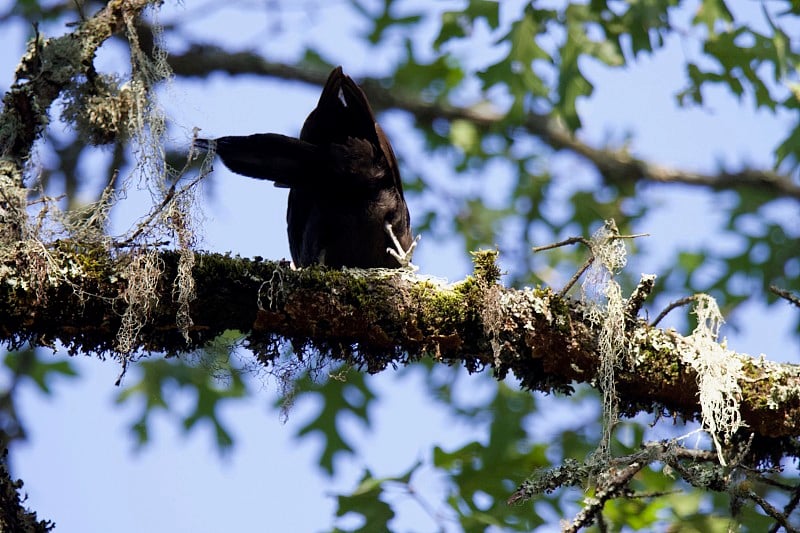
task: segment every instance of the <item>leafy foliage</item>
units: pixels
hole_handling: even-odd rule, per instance
[[[179,417],[182,428],[188,432],[204,421],[212,427],[218,449],[222,454],[231,451],[234,439],[219,416],[218,409],[223,402],[245,397],[248,393],[241,371],[229,363],[228,354],[232,344],[239,336],[237,332],[231,332],[216,341],[215,345],[208,347],[204,360],[213,362],[213,366],[188,362],[179,358],[169,359],[149,359],[140,362],[136,367],[140,376],[137,382],[127,386],[117,395],[117,403],[141,401],[141,413],[133,423],[131,428],[138,446],[146,445],[150,439],[150,425],[153,416],[160,411]],[[177,413],[170,400],[182,388],[194,394],[194,401],[188,413]]]
[[[18,403],[16,399],[20,386],[27,383],[33,384],[40,393],[49,396],[53,395],[52,382],[62,378],[75,378],[79,376],[73,364],[67,360],[52,361],[39,350],[29,348],[15,352],[6,352],[3,357],[3,365],[7,371],[8,383],[0,393],[0,445],[7,450],[14,443],[26,439],[25,422],[19,410]]]
[[[545,444],[531,444],[531,436],[524,430],[526,417],[535,411],[535,400],[531,394],[514,390],[502,384],[497,387],[495,398],[482,408],[494,414],[489,426],[487,443],[471,442],[449,453],[438,447],[433,449],[433,465],[447,474],[449,488],[447,500],[457,514],[459,522],[465,531],[483,531],[487,526],[509,527],[513,530],[528,531],[544,523],[528,506],[508,506],[502,496],[518,484],[520,472],[528,472],[548,464]]]
[[[296,381],[297,394],[317,399],[317,404],[321,406],[318,414],[301,428],[296,437],[318,436],[324,440],[323,449],[319,459],[319,465],[329,476],[334,474],[335,458],[339,453],[352,454],[354,450],[341,433],[340,427],[337,422],[349,416],[361,422],[368,428],[370,424],[368,406],[377,397],[368,385],[363,374],[345,369],[339,369],[332,372],[328,378],[319,382],[314,381],[309,373],[306,373]]]
[[[768,164],[796,186],[800,167],[800,95],[797,2],[786,0],[744,6],[723,0],[703,0],[693,3],[670,0],[609,1],[524,3],[517,10],[500,1],[472,0],[428,6],[406,2],[351,0],[349,4],[360,23],[360,43],[367,54],[391,48],[394,63],[377,65],[383,84],[429,111],[415,113],[406,134],[425,148],[425,159],[413,153],[399,153],[408,191],[422,206],[414,215],[416,229],[436,238],[461,240],[464,251],[499,245],[511,285],[568,277],[585,259],[585,250],[564,248],[533,258],[529,247],[574,235],[590,235],[603,219],[615,218],[623,234],[646,229],[655,209],[642,198],[641,176],[605,170],[565,151],[549,137],[552,127],[579,141],[594,122],[584,111],[606,74],[624,75],[646,62],[680,48],[684,79],[676,81],[673,100],[681,107],[711,112],[722,98],[775,116],[785,128]],[[360,522],[348,531],[389,530],[397,516],[389,494],[394,486],[408,489],[421,469],[433,469],[445,480],[442,501],[448,519],[464,531],[529,530],[567,515],[580,506],[585,486],[542,495],[535,503],[509,507],[505,499],[527,476],[571,458],[582,461],[595,447],[597,427],[564,427],[545,437],[531,422],[546,400],[501,383],[486,400],[465,404],[452,389],[458,373],[437,371],[429,361],[418,365],[425,368],[427,393],[454,418],[485,426],[485,435],[449,449],[431,442],[426,458],[395,477],[375,477],[368,467],[349,494],[338,494],[336,517]],[[669,299],[702,290],[715,296],[728,312],[755,298],[777,302],[767,291],[771,284],[800,291],[796,202],[768,188],[727,186],[724,178],[747,166],[746,162],[726,161],[717,165],[722,192],[705,192],[723,223],[714,242],[677,245],[659,290]],[[139,402],[140,412],[132,427],[139,446],[151,441],[151,422],[158,412],[172,414],[187,433],[205,422],[211,427],[220,452],[230,451],[235,441],[218,413],[221,404],[250,394],[241,370],[228,362],[236,336],[233,332],[199,361],[148,359],[136,364],[136,380],[118,395],[118,403]],[[611,528],[637,530],[728,531],[732,508],[746,531],[765,531],[771,521],[748,506],[740,509],[729,494],[705,494],[674,481],[665,471],[648,467],[637,476],[634,487],[639,494],[609,502],[602,511]],[[323,442],[317,464],[329,478],[338,474],[336,457],[358,454],[358,446],[343,429],[343,419],[353,419],[371,429],[370,409],[381,396],[362,373],[335,368],[325,380],[304,373],[293,388],[319,408],[297,433],[299,439],[317,438]],[[78,207],[77,192],[88,187],[80,169],[92,158],[90,147],[76,139],[50,132],[42,176],[43,188],[65,190],[70,207]],[[69,362],[50,362],[33,350],[6,354],[4,363],[12,382],[27,380],[49,395],[53,378],[75,375]],[[9,6],[0,21],[18,19],[55,24],[80,19],[69,4],[25,0]],[[612,131],[595,148],[627,156],[637,153],[636,136]],[[311,68],[329,64],[336,54],[305,40],[296,63]],[[109,159],[96,165],[97,183],[108,183],[130,155],[118,144]],[[13,401],[13,385],[2,398],[5,436],[24,435]],[[174,412],[170,399],[181,391],[194,395],[187,413]],[[629,425],[637,443],[643,439],[642,423]],[[462,110],[469,113],[434,116],[430,109]],[[166,29],[190,41],[180,23]],[[489,112],[490,122],[469,119]],[[792,471],[780,481],[797,483]],[[617,441],[621,453],[632,450]],[[454,171],[442,177],[442,166]]]
[[[344,530],[337,528],[333,531],[364,532],[372,531],[376,528],[388,531],[390,520],[396,516],[390,505],[385,502],[380,498],[384,491],[384,485],[388,483],[395,483],[408,484],[413,470],[408,473],[396,478],[374,478],[367,470],[356,488],[351,494],[337,496],[338,509],[336,513],[337,517],[345,517],[349,515],[360,515],[364,524],[356,529]]]
[[[9,352],[5,357],[3,362],[5,367],[21,379],[27,379],[34,383],[41,392],[48,395],[52,394],[51,384],[52,380],[62,377],[74,378],[78,375],[73,365],[67,360],[51,361],[43,358],[41,354],[34,350],[25,350],[17,352]]]

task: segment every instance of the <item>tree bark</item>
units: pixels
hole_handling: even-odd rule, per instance
[[[563,298],[546,288],[518,290],[499,286],[493,251],[477,256],[475,274],[451,286],[401,270],[331,270],[317,267],[294,270],[287,263],[245,259],[215,254],[197,254],[192,274],[197,288],[187,310],[191,321],[181,320],[178,272],[180,253],[164,252],[157,254],[159,269],[148,312],[139,314],[135,340],[128,346],[138,352],[173,354],[196,349],[228,329],[246,333],[246,345],[267,366],[278,357],[283,342],[290,341],[298,358],[315,350],[332,359],[343,360],[372,373],[428,356],[446,364],[463,364],[470,372],[491,368],[499,380],[511,373],[529,390],[569,393],[576,382],[597,385],[600,362],[598,325],[586,317],[582,303]],[[0,339],[12,348],[28,344],[53,347],[60,342],[73,354],[87,352],[129,359],[132,354],[119,351],[125,313],[138,300],[130,295],[131,259],[125,255],[113,261],[100,254],[62,248],[49,254],[19,251],[14,258],[6,254],[0,265]],[[621,412],[630,416],[641,411],[698,419],[700,412],[697,372],[682,358],[686,350],[693,350],[690,340],[671,330],[655,329],[639,318],[629,317],[626,352],[615,376]],[[743,354],[731,354],[744,362],[740,410],[748,431],[767,440],[800,436],[800,367],[793,365],[772,363]]]

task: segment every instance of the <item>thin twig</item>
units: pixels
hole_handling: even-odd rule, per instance
[[[119,387],[127,371],[128,361],[128,354],[123,354],[121,362],[121,371],[116,380],[115,381],[115,386]]]
[[[769,288],[771,292],[784,299],[785,299],[794,305],[800,308],[800,297],[793,294],[789,291],[778,287],[772,284]]]
[[[639,234],[619,235],[612,235],[607,237],[607,238],[612,239],[632,239],[644,237],[648,237],[651,235],[648,233],[637,233]]]
[[[783,515],[787,517],[791,515],[791,514],[800,502],[800,485],[797,485],[792,492],[792,496],[790,500],[784,507]],[[780,523],[777,522],[770,528],[768,533],[777,533],[781,527]]]
[[[114,244],[115,247],[124,247],[129,245],[137,239],[149,226],[152,222],[166,207],[173,199],[183,194],[192,188],[210,173],[201,171],[196,178],[179,190],[176,191],[179,180],[177,179],[173,182],[161,203],[151,213],[144,221],[139,224],[135,232],[127,239],[119,243]],[[184,167],[179,173],[178,176],[184,175],[188,169],[190,164],[194,159],[194,138],[193,140],[192,147]],[[195,131],[193,136],[197,137],[197,131]]]
[[[642,306],[651,293],[654,287],[656,276],[654,275],[645,275],[643,274],[638,285],[629,298],[626,306],[625,313],[629,323],[628,326],[630,327],[635,323],[635,319],[640,311]]]
[[[584,237],[570,237],[570,238],[551,244],[534,247],[531,249],[535,253],[574,244],[581,243],[591,248],[592,242]],[[649,237],[650,233],[638,233],[640,234],[617,235],[610,235],[604,238],[611,240],[622,239],[631,239],[643,237]]]
[[[592,251],[593,244],[590,240],[583,237],[572,237],[562,241],[532,248],[533,253],[554,249],[560,247],[581,243],[585,245]],[[558,294],[560,297],[564,297],[591,265],[594,261],[594,256],[593,254],[576,273],[570,279]],[[641,237],[650,236],[646,232],[641,234],[621,235],[610,235],[606,239],[631,239]]]
[[[794,527],[788,523],[787,516],[782,513],[768,502],[768,501],[757,494],[753,491],[747,491],[745,494],[746,497],[752,500],[763,509],[765,513],[774,519],[785,529],[787,533],[796,533],[800,532],[800,529]]]
[[[651,324],[652,327],[654,327],[670,312],[676,308],[686,305],[696,300],[696,296],[692,296],[684,297],[669,304],[656,318]]]
[[[558,242],[546,245],[531,248],[534,253],[535,253],[569,245],[580,243],[584,243],[587,247],[591,247],[591,244],[589,240],[583,237],[572,237],[565,240]]]
[[[43,196],[36,199],[31,200],[27,202],[28,207],[41,203],[55,203],[64,199],[68,195],[62,194],[54,197],[48,196]]]
[[[652,492],[640,493],[634,493],[627,496],[628,499],[652,499],[670,495],[679,494],[684,491],[680,489],[673,489],[675,490],[656,491]]]
[[[593,254],[576,273],[572,277],[567,283],[561,291],[559,291],[558,295],[563,298],[566,294],[578,280],[583,274],[594,263],[595,257]]]
[[[587,246],[591,250],[592,245],[590,241],[583,237],[572,237],[565,240],[547,245],[539,246],[532,249],[534,253],[554,249],[560,247],[581,243]],[[586,262],[581,269],[575,273],[559,293],[559,297],[564,297],[566,294],[577,281],[584,272],[590,267],[594,260],[593,254]]]
[[[607,501],[624,494],[629,483],[636,474],[649,465],[651,461],[644,460],[633,462],[620,470],[607,471],[608,478],[598,485],[594,498],[589,499],[586,506],[576,515],[572,523],[561,531],[575,533],[597,521],[604,506]]]

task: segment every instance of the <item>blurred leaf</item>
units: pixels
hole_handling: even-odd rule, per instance
[[[556,85],[557,98],[555,109],[570,130],[576,131],[581,124],[576,105],[578,98],[591,96],[594,86],[582,73],[580,64],[583,59],[594,58],[609,66],[620,66],[624,64],[624,59],[618,47],[613,41],[606,39],[596,40],[589,37],[591,25],[603,21],[594,16],[589,5],[570,4],[565,11],[565,20],[566,38],[559,50],[558,71],[558,81]]]
[[[500,2],[493,0],[470,0],[464,12],[473,21],[479,18],[484,19],[492,29],[497,28],[499,24],[499,10]]]
[[[679,0],[648,0],[615,5],[614,9],[609,8],[608,3],[603,1],[591,1],[589,7],[597,22],[609,40],[620,53],[626,49],[626,54],[634,58],[641,53],[650,53],[664,45],[664,36],[670,32],[669,9],[679,4]]]
[[[454,39],[466,37],[467,33],[467,27],[468,21],[463,13],[459,11],[449,11],[442,14],[441,28],[438,36],[434,41],[433,46],[435,51],[440,51],[442,45]]]
[[[316,50],[311,48],[307,48],[301,61],[302,65],[310,70],[316,70],[326,72],[332,69],[334,65],[333,65],[328,61]]]
[[[787,138],[782,141],[775,150],[776,166],[784,165],[792,171],[796,171],[800,165],[800,122],[790,132]]]
[[[367,36],[367,40],[373,44],[378,44],[385,38],[388,31],[397,27],[412,26],[420,22],[423,16],[419,14],[415,14],[400,16],[393,16],[392,9],[393,4],[392,0],[384,0],[382,10],[379,15],[365,17],[368,22],[372,24],[372,30]]]
[[[635,531],[650,530],[659,522],[659,516],[666,507],[666,502],[661,498],[656,498],[647,500],[643,498],[619,498],[607,502],[603,509],[603,516],[607,520],[608,524],[616,529],[626,526],[631,528]]]
[[[689,274],[693,273],[698,267],[702,265],[706,258],[705,254],[699,253],[681,252],[678,257],[678,264]]]
[[[455,220],[455,226],[458,232],[464,237],[466,249],[475,250],[484,247],[493,247],[496,243],[494,239],[500,222],[513,211],[509,208],[497,209],[486,206],[481,198],[470,198],[465,200],[463,206]]]
[[[719,21],[726,24],[733,22],[733,16],[727,7],[724,0],[703,0],[695,15],[693,22],[695,24],[702,24],[706,26],[709,35],[713,35],[716,31],[717,23]]]
[[[509,53],[502,61],[490,66],[478,74],[483,83],[483,88],[487,90],[497,85],[507,87],[514,101],[508,116],[518,119],[527,111],[526,102],[530,96],[547,98],[550,92],[547,86],[533,68],[534,61],[539,60],[552,63],[553,59],[537,42],[537,36],[546,31],[546,22],[556,16],[556,12],[536,9],[528,5],[522,18],[513,22],[510,31],[500,40],[510,45]]]
[[[364,524],[360,528],[343,530],[336,527],[335,531],[362,532],[389,531],[388,523],[395,515],[390,505],[380,499],[384,492],[386,483],[398,483],[402,485],[408,485],[413,474],[421,464],[417,463],[401,476],[394,477],[374,478],[369,470],[366,470],[359,484],[352,494],[346,495],[337,495],[338,504],[336,516],[341,517],[349,514],[362,515]]]
[[[450,130],[450,137],[454,146],[458,147],[466,153],[474,153],[480,146],[480,135],[474,123],[466,120],[457,120],[452,123]]]
[[[296,383],[297,396],[316,397],[320,409],[318,413],[296,433],[298,438],[313,435],[320,437],[324,443],[318,465],[330,476],[334,475],[334,458],[341,453],[351,454],[356,452],[340,433],[338,421],[349,414],[364,423],[365,427],[370,427],[369,407],[375,396],[366,381],[364,374],[356,371],[338,369],[331,372],[338,372],[335,377],[331,377],[318,384],[306,374]]]
[[[70,360],[66,359],[59,361],[46,361],[39,356],[39,351],[34,349],[28,349],[14,352],[6,352],[3,364],[19,378],[26,378],[32,381],[42,393],[48,395],[52,394],[51,385],[52,381],[61,377],[73,378],[79,376]]]
[[[558,81],[556,92],[558,97],[556,109],[568,128],[573,131],[577,130],[581,125],[576,106],[577,99],[582,96],[589,96],[593,90],[593,86],[583,75],[578,65],[578,61],[585,50],[581,45],[580,40],[583,35],[583,28],[574,25],[568,28],[568,36],[566,42],[560,51],[561,57]]]
[[[511,530],[528,531],[544,523],[528,506],[510,506],[506,504],[507,498],[533,470],[550,464],[545,455],[547,445],[530,442],[522,420],[534,411],[535,402],[532,394],[512,389],[501,383],[493,400],[486,407],[493,415],[490,423],[487,443],[471,442],[448,453],[438,446],[433,449],[433,465],[447,473],[451,486],[448,502],[465,531],[478,531],[488,525],[501,526]]]
[[[407,41],[405,61],[396,68],[393,78],[395,83],[406,92],[417,95],[428,101],[437,101],[443,99],[456,87],[464,80],[464,73],[460,66],[454,58],[446,56],[442,56],[427,64],[421,64],[416,62],[409,42]]]
[[[138,400],[143,403],[141,414],[132,424],[131,428],[140,447],[146,444],[150,437],[150,422],[155,412],[162,411],[179,417],[183,428],[187,432],[197,426],[199,422],[205,421],[213,427],[218,451],[222,454],[229,451],[235,441],[218,414],[219,407],[224,401],[244,397],[248,392],[239,370],[230,365],[228,356],[233,345],[242,336],[237,332],[227,332],[206,349],[207,356],[201,364],[191,364],[182,358],[160,359],[148,359],[138,363],[135,368],[141,376],[139,381],[124,388],[116,397],[117,404]],[[194,403],[187,415],[178,414],[167,401],[168,395],[182,389],[193,391]]]
[[[499,24],[499,2],[488,0],[470,0],[464,10],[454,11],[449,11],[442,13],[440,32],[433,43],[434,51],[440,51],[442,45],[452,40],[467,37],[471,32],[476,20],[481,19],[485,20],[491,29],[496,29]]]

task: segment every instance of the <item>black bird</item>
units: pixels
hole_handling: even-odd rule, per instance
[[[316,108],[307,117],[298,139],[274,133],[222,137],[214,140],[200,139],[196,142],[201,148],[216,147],[216,152],[229,169],[242,175],[273,181],[275,186],[290,188],[287,211],[288,237],[293,261],[297,267],[319,264],[335,267],[397,267],[410,265],[410,256],[415,243],[412,238],[409,213],[405,201],[397,162],[388,138],[376,121],[363,90],[337,66],[330,74]]]

